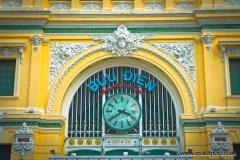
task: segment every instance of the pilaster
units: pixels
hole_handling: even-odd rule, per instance
[[[206,90],[206,94],[205,92],[206,98],[206,106],[210,107],[211,106],[216,106],[215,96],[215,92],[214,83],[215,83],[214,78],[215,77],[214,72],[214,62],[213,51],[213,47],[211,47],[212,41],[213,36],[209,34],[205,35],[202,35],[203,37],[204,46],[203,44],[204,63],[205,80]]]
[[[201,10],[202,9],[212,9],[212,0],[202,0]]]
[[[36,35],[32,37],[30,37],[32,41],[31,58],[30,79],[29,90],[28,107],[31,108],[37,108],[39,107],[39,103],[40,81],[41,62],[42,44],[41,46],[42,37]]]
[[[71,0],[71,10],[70,8],[69,13],[80,13],[79,4],[79,0]]]
[[[22,10],[31,10],[31,5],[30,1],[32,0],[22,0],[22,6],[19,8]]]
[[[142,0],[134,0],[134,6],[133,13],[137,13],[142,12],[143,8]]]
[[[43,7],[44,0],[34,0],[34,3],[33,10],[44,10],[44,5]]]
[[[173,0],[166,0],[166,12],[172,12],[174,9],[175,11],[174,2]]]
[[[102,4],[103,4],[102,8],[101,13],[106,13],[110,12],[110,0],[103,0]]]
[[[205,73],[203,69],[204,67],[204,55],[202,54],[203,52],[203,43],[202,39],[198,38],[195,39],[197,46],[197,54],[195,54],[196,58],[197,58],[196,63],[196,79],[199,81],[196,81],[197,90],[199,90],[199,93],[197,97],[198,99],[198,110],[199,112],[201,108],[205,108],[206,106],[206,102],[205,91],[206,93],[205,87],[206,89],[205,80]]]
[[[214,8],[212,9],[223,9],[224,8],[223,1],[224,0],[215,0],[214,7],[213,5]]]

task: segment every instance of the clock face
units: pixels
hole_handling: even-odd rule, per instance
[[[117,93],[108,98],[105,103],[103,109],[103,116],[106,123],[109,127],[115,130],[120,131],[127,131],[133,128],[138,124],[141,114],[141,108],[139,103],[138,100],[129,94],[125,93]]]

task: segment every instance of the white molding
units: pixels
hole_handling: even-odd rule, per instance
[[[44,26],[46,22],[46,20],[29,20],[23,19],[13,20],[9,19],[9,20],[4,19],[0,19],[0,24],[3,25],[20,25],[18,24],[25,25],[39,25]]]
[[[17,8],[21,7],[22,3],[22,1],[20,0],[3,0],[1,6],[0,7],[5,8]]]

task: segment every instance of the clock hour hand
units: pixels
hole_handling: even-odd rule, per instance
[[[107,119],[109,120],[107,121],[111,121],[112,120],[121,114],[123,113],[121,112],[119,112],[119,109],[118,111],[119,113]],[[125,110],[126,109],[122,110],[125,111]]]

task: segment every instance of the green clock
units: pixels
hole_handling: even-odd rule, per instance
[[[108,98],[105,103],[103,109],[103,116],[105,121],[108,126],[114,130],[119,131],[126,131],[130,130],[136,126],[139,122],[139,120],[141,116],[141,107],[137,99],[131,95],[126,93],[116,93]]]

